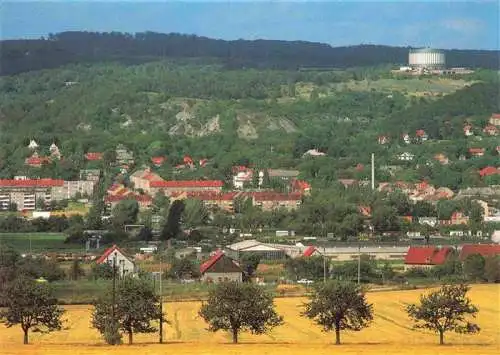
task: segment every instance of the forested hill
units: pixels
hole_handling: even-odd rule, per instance
[[[55,35],[51,34],[46,39],[26,40],[8,40],[0,42],[0,75],[7,75],[40,69],[53,68],[70,63],[117,61],[128,64],[149,62],[161,58],[201,58],[205,60],[215,60],[229,68],[240,68],[244,67],[263,68],[296,69],[303,67],[317,67],[340,68],[368,66],[375,66],[385,64],[406,64],[409,48],[374,45],[362,45],[346,47],[332,47],[326,44],[298,41],[258,40],[242,40],[228,41],[175,33],[165,34],[150,32],[131,34],[114,32],[108,33],[80,32],[64,32]],[[499,67],[499,51],[473,50],[446,50],[447,64],[451,67],[465,66],[494,69]]]

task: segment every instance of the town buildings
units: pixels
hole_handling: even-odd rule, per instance
[[[8,209],[12,204],[16,205],[18,210],[35,210],[36,203],[39,201],[44,204],[48,204],[52,201],[58,201],[72,198],[78,195],[83,196],[92,196],[93,194],[96,181],[88,180],[65,181],[58,179],[30,179],[26,177],[16,177],[13,179],[8,179],[0,180],[0,209],[4,210]]]
[[[217,283],[229,281],[242,282],[243,280],[243,271],[237,261],[228,256],[222,251],[219,250],[200,266],[201,280],[210,283]]]

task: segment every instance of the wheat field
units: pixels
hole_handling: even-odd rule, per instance
[[[222,332],[211,333],[206,330],[206,324],[197,316],[200,302],[178,302],[166,304],[167,317],[170,322],[164,329],[165,344],[158,344],[158,334],[136,335],[132,346],[124,345],[114,347],[105,345],[97,332],[90,328],[91,306],[66,306],[65,325],[70,329],[48,334],[30,334],[30,345],[22,345],[22,332],[19,327],[7,328],[0,326],[0,355],[85,355],[132,354],[151,355],[155,354],[254,355],[265,355],[270,354],[289,355],[304,354],[313,355],[341,353],[346,354],[494,354],[500,353],[500,285],[474,285],[470,292],[470,297],[480,310],[477,320],[482,329],[478,335],[463,335],[448,333],[445,337],[446,346],[437,345],[438,339],[435,334],[411,330],[411,323],[402,309],[406,303],[417,301],[419,296],[424,290],[375,292],[366,295],[374,306],[375,318],[371,327],[359,332],[346,332],[342,334],[342,346],[333,345],[334,335],[323,332],[309,320],[300,317],[301,306],[306,299],[300,298],[284,298],[276,299],[277,310],[285,319],[285,325],[274,329],[270,334],[257,336],[244,333],[240,335],[240,344],[232,345],[230,335]]]

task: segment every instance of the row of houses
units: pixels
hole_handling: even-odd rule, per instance
[[[294,257],[322,256],[331,260],[342,261],[349,261],[356,260],[362,255],[369,255],[372,259],[381,260],[399,260],[404,259],[405,270],[413,268],[430,268],[444,264],[451,254],[457,252],[454,248],[449,246],[401,247],[337,248],[323,248],[298,246]],[[244,271],[237,260],[247,253],[256,254],[269,261],[275,258],[283,259],[289,250],[285,246],[267,245],[253,240],[237,243],[229,246],[224,250],[217,250],[204,262],[200,266],[201,281],[215,283],[226,281],[242,282]],[[102,264],[115,265],[119,277],[134,273],[137,269],[133,259],[126,255],[121,249],[115,245],[108,249],[97,259],[96,264]],[[458,260],[463,261],[470,255],[478,254],[486,257],[500,255],[500,245],[491,244],[487,245],[470,244],[459,247],[458,254]]]
[[[153,196],[159,193],[167,196],[172,200],[195,199],[202,201],[208,207],[216,207],[229,212],[234,211],[234,200],[239,199],[251,199],[253,205],[260,207],[264,210],[271,210],[279,208],[284,208],[288,210],[296,209],[301,204],[303,195],[308,194],[311,188],[307,182],[296,179],[297,173],[278,169],[269,169],[269,175],[288,182],[289,192],[283,193],[269,190],[245,191],[238,189],[231,191],[223,191],[224,184],[223,180],[165,180],[149,168],[136,171],[130,175],[131,189],[120,184],[114,184],[108,189],[105,202],[112,207],[124,199],[135,199],[139,204],[141,208],[148,208],[152,206]],[[237,174],[243,170],[238,168]]]
[[[500,128],[500,113],[493,113],[490,117],[488,123],[482,130],[483,133],[488,136],[498,136]],[[405,132],[401,136],[402,141],[407,144],[416,143],[421,143],[427,141],[429,138],[428,134],[422,129],[418,129],[412,138],[409,133]],[[475,128],[470,122],[466,122],[463,127],[464,136],[469,137],[473,136],[475,133]],[[390,143],[390,137],[387,135],[381,135],[377,137],[378,144],[385,145]]]
[[[469,244],[458,247],[458,250],[450,246],[435,246],[415,247],[413,246],[409,248],[404,260],[405,269],[416,268],[431,268],[439,265],[443,265],[453,253],[458,252],[458,260],[463,261],[467,259],[470,255],[478,254],[484,257],[490,257],[500,255],[500,245],[496,244]]]

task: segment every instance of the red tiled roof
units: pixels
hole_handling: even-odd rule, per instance
[[[202,274],[204,273],[214,265],[220,258],[224,256],[224,252],[220,250],[217,251],[217,252],[206,261],[200,265],[200,273]]]
[[[472,154],[477,154],[486,152],[484,148],[469,148],[469,152]]]
[[[219,180],[171,180],[169,181],[150,181],[150,187],[155,188],[179,188],[200,187],[209,187],[218,188],[224,185],[223,181]]]
[[[425,136],[426,134],[424,130],[420,129],[416,131],[416,136],[421,137]]]
[[[295,179],[292,182],[292,188],[298,190],[302,191],[306,191],[311,189],[311,185],[307,182],[303,180],[299,180]]]
[[[371,215],[371,207],[369,206],[358,206],[358,210],[362,215],[366,217],[370,217]]]
[[[3,187],[47,187],[64,186],[64,180],[56,179],[58,180],[52,179],[32,179],[22,180],[6,179],[2,179],[0,182],[0,186]]]
[[[483,256],[489,256],[500,255],[500,245],[495,244],[491,244],[487,245],[487,244],[482,245],[478,244],[470,244],[466,245],[463,245],[460,254],[460,260],[465,260],[469,256],[475,254],[479,254]]]
[[[317,249],[313,246],[309,246],[304,250],[303,255],[304,257],[308,257],[312,256]]]
[[[434,255],[432,259],[432,263],[435,265],[441,265],[445,263],[448,256],[452,251],[452,248],[450,247],[443,247],[439,249],[438,250]]]
[[[152,157],[151,160],[154,165],[159,166],[163,164],[165,162],[166,158],[161,156],[155,156],[157,157]]]
[[[426,247],[417,247],[411,246],[408,251],[405,257],[405,264],[410,265],[440,265],[444,263],[448,255],[452,251],[451,247],[445,247],[439,248],[434,246]]]
[[[233,166],[232,168],[232,172],[234,173],[243,172],[251,170],[251,169],[245,166]]]
[[[479,173],[481,177],[489,176],[493,175],[500,174],[500,169],[490,166],[489,166],[480,170]]]
[[[25,162],[28,165],[36,165],[36,166],[44,164],[49,163],[50,159],[47,157],[30,157],[26,159]]]
[[[208,161],[208,159],[204,158],[206,159],[203,159],[199,160],[199,165],[200,167],[204,167]]]
[[[122,250],[117,247],[117,245],[113,245],[113,246],[109,248],[97,259],[96,263],[99,264],[104,263],[107,258],[110,255],[116,250],[128,259],[129,259],[123,252]]]
[[[186,164],[193,164],[193,160],[190,156],[186,155],[185,157],[184,155],[183,162]]]
[[[491,116],[491,118],[500,118],[500,113],[493,113]]]
[[[97,152],[89,152],[85,154],[85,158],[90,161],[95,161],[102,160],[103,156],[103,153]]]

